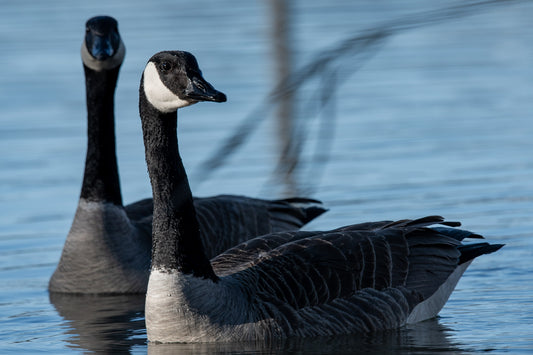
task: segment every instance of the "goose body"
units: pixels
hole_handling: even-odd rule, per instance
[[[148,337],[151,342],[199,342],[272,340],[293,337],[310,337],[371,332],[397,328],[409,323],[414,323],[435,317],[445,304],[462,274],[472,260],[459,265],[452,255],[460,251],[460,242],[426,227],[423,220],[409,221],[404,225],[386,226],[382,229],[370,230],[364,225],[345,226],[343,231],[275,234],[254,239],[247,244],[260,243],[262,247],[242,245],[212,260],[213,270],[219,279],[204,279],[175,271],[152,269],[145,309]],[[420,280],[410,280],[409,273],[415,274],[420,266],[407,255],[419,248],[426,248],[427,244],[415,241],[417,233],[437,244],[424,251],[425,266],[432,268],[419,275],[426,285],[421,285]],[[501,246],[481,243],[477,246],[479,255],[497,250]],[[454,245],[447,253],[452,260],[443,263],[436,254],[443,254],[440,248],[446,249]],[[264,248],[270,241],[290,237],[276,248]],[[435,223],[441,222],[442,218],[434,216],[429,219]],[[240,258],[239,263],[233,263],[237,254]]]
[[[129,205],[123,206],[116,156],[114,118],[114,94],[121,65],[125,56],[125,47],[119,34],[117,20],[107,16],[99,16],[87,20],[86,32],[81,51],[86,83],[88,128],[88,142],[83,181],[79,201],[71,228],[64,245],[59,263],[49,282],[49,291],[54,292],[79,293],[145,293],[149,276],[153,203],[151,198],[138,201]],[[194,199],[200,221],[201,235],[207,254],[213,256],[251,237],[283,230],[298,229],[325,211],[319,201],[303,198],[279,200],[266,200],[234,195],[222,195]]]
[[[305,337],[374,331],[395,328],[436,316],[444,305],[462,274],[475,257],[497,251],[503,245],[484,243],[462,244],[464,238],[483,238],[476,234],[456,228],[460,223],[444,221],[443,217],[433,216],[412,220],[372,222],[348,226],[329,231],[287,231],[260,236],[235,246],[210,260],[206,254],[199,234],[195,208],[184,168],[180,158],[177,137],[177,109],[201,101],[224,102],[226,97],[204,80],[195,58],[186,51],[159,52],[150,59],[143,74],[140,87],[140,110],[148,169],[153,192],[154,210],[152,261],[146,300],[145,315],[148,339],[153,342],[198,342],[272,340],[296,336]]]

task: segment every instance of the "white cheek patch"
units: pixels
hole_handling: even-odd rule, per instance
[[[109,70],[117,67],[123,62],[125,55],[125,46],[121,40],[117,53],[113,57],[109,58],[104,61],[97,60],[90,54],[84,40],[81,47],[81,52],[82,62],[89,68],[95,71]]]
[[[161,80],[155,64],[153,62],[149,62],[144,71],[144,80],[143,85],[145,94],[149,102],[156,108],[163,113],[167,113],[175,111],[179,108],[193,104],[194,102],[181,99],[169,89],[165,85]]]

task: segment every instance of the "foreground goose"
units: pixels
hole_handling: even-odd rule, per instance
[[[81,53],[86,81],[88,120],[88,142],[84,176],[79,202],[73,222],[65,243],[59,263],[49,283],[49,290],[53,292],[84,293],[146,293],[150,262],[152,213],[152,199],[146,199],[123,207],[115,149],[114,114],[114,94],[120,67],[125,55],[125,47],[119,34],[116,20],[107,16],[98,16],[87,21],[85,38],[82,44]],[[276,231],[297,229],[325,211],[316,200],[300,198],[270,201],[230,195],[195,199],[201,230],[201,237],[209,255],[213,256],[251,237]]]
[[[412,220],[374,222],[348,226],[325,232],[294,231],[261,236],[232,248],[209,261],[202,245],[195,209],[186,174],[179,155],[177,137],[177,109],[201,101],[225,102],[225,96],[204,80],[194,57],[185,51],[159,52],[150,59],[144,71],[140,87],[140,108],[147,164],[153,191],[154,210],[152,262],[146,300],[145,315],[148,339],[153,342],[193,342],[271,340],[295,336],[308,337],[373,331],[398,327],[436,316],[447,300],[465,269],[477,256],[494,252],[503,246],[484,243],[462,245],[463,238],[483,238],[477,234],[455,228],[459,223],[444,221],[441,217],[433,216]],[[437,223],[443,226],[429,228]]]

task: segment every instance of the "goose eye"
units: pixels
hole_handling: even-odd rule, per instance
[[[171,64],[167,62],[161,62],[159,66],[161,70],[166,71],[170,70],[171,68]]]

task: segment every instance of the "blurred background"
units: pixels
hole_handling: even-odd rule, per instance
[[[115,106],[118,162],[125,204],[150,196],[138,110],[138,84],[146,61],[153,53],[166,49],[191,51],[196,57],[206,79],[229,97],[226,104],[198,104],[180,111],[178,132],[181,152],[196,197],[227,193],[272,198],[300,195],[321,199],[330,210],[306,228],[323,229],[364,221],[442,215],[507,246],[498,253],[478,259],[466,273],[438,320],[426,327],[405,330],[402,336],[366,342],[386,344],[386,349],[463,352],[524,352],[533,348],[533,304],[533,239],[533,119],[533,3],[526,1],[329,1],[237,0],[223,3],[211,0],[185,1],[52,1],[2,0],[0,7],[0,345],[1,352],[43,350],[53,352],[110,350],[135,352],[158,351],[146,348],[141,302],[131,301],[137,308],[117,323],[115,315],[92,311],[103,318],[84,319],[82,314],[65,313],[47,294],[47,282],[56,265],[78,201],[86,150],[86,116],[84,76],[79,52],[87,18],[103,14],[115,17],[127,49],[118,84]],[[345,338],[328,343],[333,351],[348,346]],[[291,349],[310,351],[306,344],[291,344]],[[109,309],[118,307],[116,299],[105,303]],[[85,300],[73,309],[84,309]],[[180,350],[198,352],[198,347]]]

